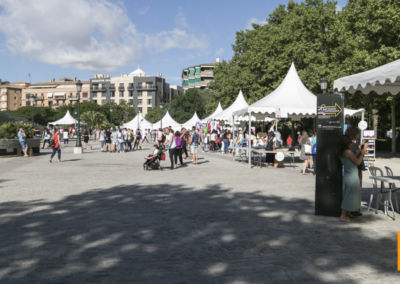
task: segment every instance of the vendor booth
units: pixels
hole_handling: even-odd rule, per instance
[[[364,94],[368,94],[373,92],[379,95],[386,94],[384,93],[395,95],[399,94],[400,90],[400,59],[381,66],[364,72],[340,78],[334,81],[334,89],[338,91],[346,91],[353,93],[359,91]],[[395,117],[396,113],[395,102],[396,101],[392,100],[392,137],[397,137],[396,136],[396,122]],[[392,139],[392,154],[396,154],[396,138]]]

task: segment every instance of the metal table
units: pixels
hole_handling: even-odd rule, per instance
[[[391,208],[393,212],[393,221],[395,218],[395,212],[392,201],[392,191],[396,194],[396,190],[398,190],[398,188],[392,188],[389,186],[387,190],[384,189],[384,183],[388,183],[390,185],[394,185],[396,183],[400,182],[400,176],[371,176],[368,178],[381,182],[381,187],[380,189],[381,193],[384,193],[388,195],[386,199],[385,201],[384,199],[384,211],[385,215],[389,216],[389,210],[391,206]],[[377,200],[375,213],[377,211],[379,207],[380,198],[378,196]],[[399,211],[398,201],[397,200],[397,194],[396,196],[395,194],[395,201],[397,210]]]

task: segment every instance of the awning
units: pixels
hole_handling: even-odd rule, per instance
[[[47,93],[47,98],[52,98],[53,97],[53,93]]]
[[[340,78],[334,81],[334,88],[340,92],[345,90],[351,93],[353,93],[357,91],[361,91],[362,93],[367,94],[371,92],[375,92],[380,95],[384,93],[390,93],[393,95],[397,95],[400,91],[400,59],[381,66],[364,72]]]

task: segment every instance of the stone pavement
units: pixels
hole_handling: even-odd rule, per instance
[[[232,162],[216,154],[200,154],[199,166],[190,165],[172,170],[146,171],[142,169],[143,157],[151,151],[149,145],[146,150],[120,154],[100,153],[96,148],[81,155],[72,155],[72,147],[63,148],[63,162],[49,164],[48,152],[33,158],[0,158],[0,283],[286,283],[396,283],[400,278],[400,272],[396,272],[396,232],[400,230],[400,214],[395,222],[381,213],[364,212],[363,217],[349,224],[340,223],[337,218],[314,216],[314,176],[301,176],[299,169],[247,168],[246,163]]]

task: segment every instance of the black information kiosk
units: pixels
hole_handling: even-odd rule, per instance
[[[342,94],[322,94],[317,96],[317,116],[316,120],[317,134],[316,184],[315,205],[315,215],[334,216],[339,217],[341,212],[342,186],[342,166],[339,157],[338,149],[341,138],[343,134],[344,116],[344,100]]]

